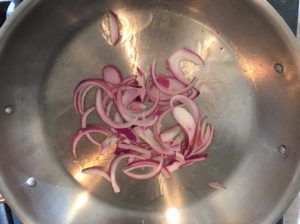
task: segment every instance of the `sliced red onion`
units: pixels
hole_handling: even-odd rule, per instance
[[[170,104],[173,108],[177,103],[177,106],[179,102],[179,104],[183,104],[188,110],[193,117],[195,123],[199,123],[198,122],[200,118],[201,120],[199,108],[198,107],[194,101],[193,101],[189,98],[185,96],[182,95],[178,95],[171,98]]]
[[[146,109],[146,105],[142,103],[138,102],[132,102],[127,108],[130,110],[137,111],[141,111]]]
[[[84,113],[84,100],[85,96],[87,93],[87,91],[83,91],[88,89],[88,91],[95,87],[99,87],[99,88],[104,90],[112,99],[113,97],[113,92],[109,85],[107,85],[107,83],[102,80],[83,80],[76,88],[74,94],[75,101],[78,102],[76,108],[77,111],[82,114]],[[84,93],[86,94],[81,94]]]
[[[167,95],[179,95],[184,93],[188,91],[197,83],[198,79],[194,79],[188,86],[182,89],[178,90],[171,90],[164,88],[166,87],[161,86],[159,82],[157,81],[156,72],[156,61],[154,61],[151,67],[150,71],[152,80],[159,90],[163,93]]]
[[[150,167],[151,168],[155,168],[160,165],[158,164],[161,162],[152,159],[149,159],[145,160],[137,160],[129,162],[128,163],[127,167],[125,169],[125,171],[131,172],[130,171],[140,168]],[[168,170],[165,166],[162,166],[161,172],[164,176],[166,179],[170,178],[170,174]]]
[[[109,151],[113,148],[116,148],[116,145],[118,140],[115,136],[111,135],[112,136],[109,136],[103,141],[101,145],[102,145],[102,149],[100,154],[103,155]]]
[[[185,164],[185,162],[179,161],[174,161],[172,164],[167,166],[168,171],[171,173],[175,172],[177,170]]]
[[[128,138],[130,140],[135,142],[137,139],[136,135],[128,128],[123,128],[125,129],[117,129],[117,132],[120,134],[122,134],[126,136],[126,138]]]
[[[155,151],[161,154],[171,155],[175,153],[171,152],[169,152],[162,149],[162,147],[155,139],[153,132],[149,129],[144,129],[139,127],[135,127],[134,130],[137,135]]]
[[[104,67],[103,67],[102,71],[103,79],[107,82],[111,84],[116,85],[120,84],[122,81],[122,75],[120,71],[116,66],[112,65],[108,65]]]
[[[209,183],[209,185],[210,186],[215,189],[221,190],[225,190],[226,188],[224,185],[217,182],[213,182]]]
[[[90,107],[92,108],[87,109],[84,113],[81,118],[81,129],[85,129],[87,126],[87,119],[90,114],[95,111],[95,107]],[[101,143],[100,143],[96,140],[89,134],[86,134],[86,136],[91,142],[92,143],[100,147],[101,147]]]
[[[113,46],[117,45],[121,38],[120,32],[119,21],[118,17],[114,12],[110,10],[108,14],[109,20],[109,26],[110,32],[111,42]]]
[[[187,158],[186,161],[189,162],[197,162],[204,161],[208,158],[208,154],[197,154],[199,155],[194,155]]]
[[[118,148],[122,149],[129,150],[140,153],[144,155],[149,156],[151,155],[151,152],[144,148],[138,146],[125,144],[121,143],[119,143],[118,146]]]
[[[145,74],[138,66],[137,68],[137,72],[136,77],[137,75],[136,79],[138,83],[139,86],[141,87],[145,87]],[[145,98],[142,98],[142,102],[144,99]]]
[[[208,155],[203,153],[211,144],[214,134],[214,128],[207,122],[206,118],[202,119],[199,109],[193,100],[199,95],[199,91],[192,87],[197,81],[183,83],[176,75],[173,77],[155,74],[155,61],[151,67],[151,75],[147,81],[145,73],[137,66],[137,74],[124,78],[116,66],[108,65],[103,68],[103,79],[85,80],[76,87],[74,94],[74,107],[81,115],[81,129],[74,137],[72,144],[72,150],[75,160],[77,157],[76,152],[78,143],[84,135],[94,144],[101,147],[101,155],[105,154],[114,149],[113,159],[109,165],[109,174],[101,167],[92,167],[83,170],[84,173],[97,174],[111,181],[113,189],[116,193],[120,191],[116,178],[116,169],[121,159],[127,159],[127,165],[123,171],[125,175],[138,180],[146,180],[154,177],[160,173],[166,177],[170,178],[170,173],[178,169],[206,159]],[[102,121],[109,129],[96,126],[87,126],[87,119],[95,110]],[[168,116],[172,111],[176,123],[172,128],[162,131],[163,119]],[[85,101],[87,94],[96,87],[95,104],[86,109]],[[104,140],[99,142],[92,137],[91,133],[99,133],[104,135]],[[148,172],[141,174],[133,173],[133,171],[146,168],[153,168]]]
[[[113,100],[109,101],[106,107],[106,114],[108,118],[111,112],[111,109],[113,105],[113,101],[111,101]]]
[[[103,167],[97,166],[93,167],[91,167],[83,169],[82,172],[82,173],[87,174],[95,174],[100,176],[103,177],[110,182],[111,182],[111,179],[108,173],[104,171],[106,170],[103,169]]]
[[[122,91],[124,90],[123,88],[119,88],[117,95],[117,107],[120,114],[125,120],[130,121],[135,118],[136,118],[134,124],[135,125],[141,126],[144,127],[148,127],[153,125],[157,118],[155,117],[147,120],[147,119],[138,120],[137,118],[143,118],[151,115],[156,109],[158,105],[158,102],[155,103],[149,110],[141,112],[142,113],[133,113],[128,110],[124,105],[122,102]],[[158,97],[157,102],[159,99]]]
[[[192,141],[195,134],[196,128],[195,120],[194,119],[190,113],[188,111],[181,107],[177,106],[176,108],[175,106],[172,110],[173,115],[176,120],[181,126],[183,128],[187,135],[189,140],[189,144],[191,144]]]
[[[183,48],[173,54],[167,61],[168,68],[170,71],[178,80],[187,85],[189,85],[190,82],[186,79],[183,73],[180,68],[180,62],[185,61],[189,61],[199,66],[204,64],[204,60],[202,59],[200,55],[199,55],[195,52],[191,50],[186,48]]]
[[[94,133],[98,133],[102,134],[106,136],[110,136],[112,134],[108,129],[98,126],[90,126],[84,129],[81,129],[74,137],[72,143],[72,150],[74,158],[77,159],[77,146],[79,142],[82,137],[88,134]]]
[[[168,88],[170,87],[170,81],[162,75],[158,75],[157,80],[163,87]]]
[[[160,160],[159,165],[150,172],[145,174],[136,174],[129,172],[135,169],[134,168],[128,169],[130,170],[126,169],[122,171],[128,176],[134,179],[139,180],[147,180],[152,178],[156,176],[161,172],[163,165],[163,156],[161,156]]]
[[[165,131],[160,134],[160,136],[163,142],[167,143],[168,142],[173,142],[176,136],[177,136],[181,133],[182,129],[180,126],[176,126],[172,128]]]
[[[122,95],[122,103],[126,106],[133,102],[137,97],[141,95],[140,89],[131,87],[129,88],[124,89],[124,88],[123,86],[124,91]]]
[[[135,123],[137,119],[131,119],[133,120],[126,122],[128,123],[117,123],[115,122],[107,116],[104,110],[102,103],[102,94],[100,90],[98,90],[96,94],[96,109],[98,113],[98,114],[103,121],[108,125],[114,128],[120,129],[121,128],[128,128],[135,124]]]
[[[110,174],[112,186],[115,193],[119,193],[120,191],[119,185],[117,184],[116,177],[116,170],[118,165],[123,159],[130,158],[136,158],[143,159],[142,157],[137,155],[131,154],[122,154],[124,155],[120,155],[114,158],[113,160],[110,164]]]

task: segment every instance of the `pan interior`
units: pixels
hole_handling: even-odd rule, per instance
[[[137,0],[108,1],[90,0],[70,0],[32,1],[28,0],[12,21],[0,35],[0,100],[1,108],[11,105],[13,109],[11,114],[0,113],[1,132],[0,137],[0,191],[25,223],[157,223],[225,223],[263,223],[274,223],[291,201],[299,188],[299,152],[300,102],[299,54],[287,28],[265,1],[253,0],[188,0],[184,1],[170,0],[141,1]],[[207,160],[182,169],[172,174],[169,181],[160,177],[147,181],[135,181],[124,176],[120,164],[117,177],[122,192],[114,194],[109,182],[99,177],[80,174],[83,167],[106,163],[105,158],[98,156],[99,151],[84,138],[78,148],[79,161],[73,161],[71,150],[72,137],[79,128],[80,117],[73,108],[73,95],[76,85],[84,79],[101,78],[101,68],[109,63],[119,67],[125,77],[133,73],[136,64],[148,74],[151,63],[157,59],[159,72],[166,74],[165,60],[184,46],[199,53],[205,59],[205,66],[193,73],[201,79],[199,87],[201,94],[197,103],[202,112],[215,127],[216,135],[208,151],[209,156]],[[108,10],[116,11],[122,21],[123,40],[113,48],[107,41],[107,33],[101,30]],[[207,186],[211,182],[223,183],[228,189],[218,191]],[[36,178],[38,184],[31,189],[25,183],[30,176]],[[165,212],[179,218],[173,222],[166,219]],[[282,65],[283,71],[273,69],[275,64]],[[194,66],[186,66],[188,72],[194,71]],[[95,115],[89,122],[99,122]],[[89,103],[93,102],[93,93],[91,93]],[[281,144],[285,146],[285,153],[282,149]]]
[[[54,64],[44,85],[43,109],[45,117],[46,128],[52,141],[55,145],[53,152],[64,167],[77,182],[94,193],[98,198],[115,206],[146,210],[152,209],[159,210],[166,203],[172,203],[177,207],[186,207],[207,200],[208,195],[215,191],[207,185],[211,182],[229,183],[230,178],[233,174],[246,154],[252,152],[246,148],[248,143],[253,137],[251,130],[255,129],[255,115],[254,92],[248,79],[243,73],[231,47],[217,34],[201,23],[188,17],[165,10],[153,9],[155,10],[122,11],[116,12],[122,21],[129,25],[123,28],[123,39],[118,46],[112,47],[107,41],[101,27],[106,20],[102,17],[90,24],[68,40]],[[159,64],[158,70],[166,75],[165,61],[174,52],[183,47],[187,47],[194,50],[204,57],[206,65],[195,73],[200,79],[202,84],[198,87],[201,93],[198,103],[203,115],[207,115],[209,120],[216,127],[216,135],[213,143],[209,150],[209,159],[204,162],[195,164],[172,174],[172,178],[167,181],[161,177],[146,181],[133,181],[120,173],[117,177],[121,187],[121,193],[114,194],[109,183],[103,179],[81,174],[81,168],[96,165],[107,165],[108,158],[99,155],[99,150],[84,139],[78,148],[79,155],[79,161],[73,161],[70,148],[73,134],[79,129],[79,115],[74,111],[72,98],[75,86],[82,80],[92,78],[101,78],[101,68],[109,63],[119,66],[124,76],[132,74],[136,64],[148,73],[152,60],[157,60]],[[90,123],[97,122],[98,117],[94,116]],[[186,67],[188,72],[192,73],[192,68]],[[172,202],[167,202],[167,198],[173,198]],[[94,98],[94,91],[90,95]]]

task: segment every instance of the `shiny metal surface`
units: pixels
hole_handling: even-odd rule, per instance
[[[22,4],[0,35],[0,101],[3,111],[0,115],[1,132],[0,137],[0,188],[8,202],[25,223],[166,223],[170,224],[183,223],[275,223],[297,194],[300,184],[299,166],[300,88],[300,61],[299,52],[291,33],[282,20],[265,1],[255,0],[213,0],[206,0],[100,1],[68,0],[62,1],[30,0]],[[143,182],[133,181],[122,176],[118,176],[122,191],[118,194],[113,193],[109,184],[100,178],[84,176],[80,173],[81,167],[105,162],[105,158],[99,158],[86,142],[81,145],[80,162],[73,162],[70,151],[70,141],[78,126],[79,119],[72,107],[72,97],[74,88],[78,82],[85,78],[98,77],[102,66],[111,63],[118,65],[125,74],[129,74],[137,64],[146,70],[154,59],[163,60],[181,47],[189,47],[196,50],[205,57],[206,65],[199,75],[202,81],[199,87],[202,94],[199,103],[203,112],[216,127],[216,136],[210,150],[209,160],[174,173],[169,181],[160,178]],[[124,27],[123,42],[114,49],[106,43],[106,35],[102,32],[104,13],[111,8],[119,14]],[[224,191],[216,191],[207,186],[212,180],[224,183],[228,189]],[[33,176],[37,182],[34,188],[27,187],[26,180]],[[273,67],[277,62],[283,66],[284,72],[279,74]],[[14,108],[12,115],[4,112],[8,104]],[[282,145],[287,148],[283,155],[280,149]]]
[[[0,203],[4,203],[5,201],[4,197],[0,194]]]

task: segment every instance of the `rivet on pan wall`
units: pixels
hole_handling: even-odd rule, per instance
[[[4,112],[8,115],[11,115],[14,111],[14,110],[13,106],[9,105],[4,108]]]
[[[282,157],[285,158],[287,157],[288,153],[287,147],[284,145],[280,145],[278,148],[278,150]]]
[[[26,180],[26,185],[29,187],[35,187],[37,183],[37,180],[33,177],[31,177]]]
[[[276,72],[281,74],[282,73],[284,72],[284,68],[282,64],[278,63],[275,63],[274,66],[274,68]]]

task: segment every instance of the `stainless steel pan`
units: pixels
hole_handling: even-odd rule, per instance
[[[27,0],[1,31],[0,38],[0,119],[0,188],[7,201],[25,223],[141,223],[199,223],[203,224],[216,223],[274,223],[290,204],[300,187],[299,161],[300,157],[300,57],[295,41],[286,25],[266,1],[256,0],[154,0],[150,1],[140,0],[107,1],[103,0]],[[118,177],[122,188],[121,194],[114,194],[109,184],[97,177],[87,177],[80,174],[81,164],[94,164],[95,150],[83,146],[79,162],[73,162],[70,150],[70,141],[78,126],[79,117],[72,108],[72,97],[74,88],[79,81],[86,78],[97,77],[102,66],[112,62],[120,66],[125,73],[130,73],[135,62],[146,70],[154,59],[162,60],[183,46],[192,48],[203,55],[207,63],[201,75],[201,107],[203,112],[216,127],[216,136],[209,150],[210,156],[207,161],[176,172],[169,182],[154,180],[144,182],[132,181],[122,176]],[[101,31],[101,24],[108,9],[114,10],[128,24],[124,31],[129,38],[114,49],[108,45]],[[212,180],[226,184],[228,190],[216,191],[207,186]]]

